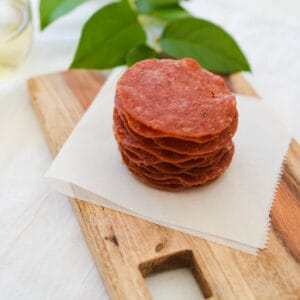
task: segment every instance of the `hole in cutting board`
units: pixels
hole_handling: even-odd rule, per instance
[[[152,296],[153,300],[166,300],[170,299],[175,300],[200,300],[205,299],[193,275],[189,269],[185,268],[181,268],[175,270],[167,271],[149,276],[145,278],[146,283],[149,289]]]
[[[139,268],[143,276],[146,277],[146,281],[153,295],[154,299],[168,299],[164,298],[166,290],[170,299],[171,293],[168,292],[172,290],[172,299],[189,299],[186,294],[189,288],[194,290],[189,290],[191,296],[195,294],[196,299],[205,299],[212,296],[211,288],[209,286],[198,264],[195,259],[191,250],[185,250],[169,255],[165,255],[160,257],[140,264]],[[184,297],[185,298],[179,297],[181,292]],[[155,292],[159,290],[159,294],[157,296]],[[177,298],[174,298],[176,294]]]

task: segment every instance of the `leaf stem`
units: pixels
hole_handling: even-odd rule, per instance
[[[162,24],[154,18],[150,16],[143,15],[139,15],[138,18],[139,22],[145,30],[147,34],[147,43],[158,52],[162,51],[159,45],[159,40],[161,36],[162,30]]]

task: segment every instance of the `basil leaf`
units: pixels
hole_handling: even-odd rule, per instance
[[[128,51],[138,45],[146,42],[146,35],[142,27],[138,22],[136,12],[132,10],[126,1],[109,4],[97,11],[86,23],[83,28],[79,44],[75,56],[71,65],[71,68],[85,68],[106,69],[125,64]]]
[[[181,1],[179,0],[136,0],[135,2],[138,12],[142,14],[147,13],[151,11],[155,8],[163,7],[175,4],[177,4]]]
[[[205,68],[213,72],[221,74],[227,74],[242,71],[250,71],[250,67],[248,62],[238,45],[232,37],[220,27],[208,21],[201,19],[191,18],[188,18],[175,21],[166,26],[161,38],[160,43],[161,48],[168,54],[176,58],[190,57],[195,59]]]
[[[139,61],[141,61],[148,58],[159,58],[159,54],[153,49],[147,45],[145,44],[141,44],[134,48],[129,51],[127,56],[126,59],[126,63],[129,67]]]
[[[182,0],[145,0],[143,1],[147,2],[153,6],[166,6],[172,4],[176,4],[177,2],[177,4]]]
[[[190,17],[190,14],[185,10],[183,8],[176,4],[174,4],[174,5],[166,7],[158,8],[149,13],[149,15],[153,16],[165,21],[172,21],[185,18]]]
[[[144,6],[138,7],[138,9],[139,13],[155,17],[164,21],[171,21],[184,18],[190,17],[190,14],[179,5],[176,3],[173,4],[165,6],[158,6],[158,7],[147,5],[149,6]],[[146,0],[141,0],[137,3],[141,4],[142,2]]]
[[[51,23],[60,17],[68,13],[81,4],[87,1],[88,0],[41,0],[40,3],[39,7],[40,17],[40,28],[43,29],[49,25]]]

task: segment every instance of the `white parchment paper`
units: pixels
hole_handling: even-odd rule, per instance
[[[265,106],[264,102],[248,97],[237,95],[239,116],[239,125],[238,130],[234,138],[236,150],[231,166],[219,179],[205,186],[181,192],[166,192],[149,187],[133,177],[122,162],[112,131],[112,114],[114,103],[114,93],[116,81],[120,76],[124,69],[120,68],[113,72],[88,110],[74,130],[46,174],[47,181],[56,189],[67,195],[125,212],[149,220],[153,222],[251,253],[256,253],[257,248],[264,248],[266,244],[269,221],[269,213],[277,183],[280,176],[281,166],[291,138],[286,129],[272,112]]]

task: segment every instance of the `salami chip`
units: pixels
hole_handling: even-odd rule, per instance
[[[115,107],[113,117],[113,125],[114,133],[123,161],[132,174],[137,178],[155,188],[173,191],[179,191],[183,189],[202,185],[213,180],[222,175],[229,166],[234,153],[234,147],[231,140],[237,129],[238,123],[238,115],[235,98],[226,87],[222,78],[209,72],[201,67],[196,61],[187,58],[180,60],[161,59],[163,60],[151,59],[140,62],[128,69],[120,79],[117,85],[115,99]]]
[[[230,164],[234,153],[234,146],[229,151],[224,154],[220,161],[211,166],[197,169],[190,172],[190,174],[186,173],[176,174],[170,174],[162,173],[153,169],[141,166],[138,166],[133,163],[128,161],[126,157],[123,157],[124,162],[126,163],[128,167],[134,174],[138,174],[139,176],[144,178],[144,181],[155,181],[163,183],[181,184],[185,187],[191,187],[204,184],[209,182],[215,179],[224,173],[224,172]]]
[[[177,163],[184,162],[193,158],[199,158],[199,156],[192,156],[184,154],[180,154],[175,152],[159,148],[153,141],[149,140],[139,139],[129,134],[124,124],[118,115],[115,109],[114,116],[114,131],[117,142],[127,148],[132,149],[138,149],[144,152],[148,152],[149,154],[158,158],[162,161],[172,163]]]
[[[153,138],[151,139],[166,137],[171,138],[168,134],[152,129],[135,120],[124,112],[124,111],[117,96],[115,98],[115,104],[118,111],[119,115],[123,121],[127,123],[129,128],[134,132],[139,135],[148,138]],[[185,137],[184,136],[183,140],[192,141],[200,143],[204,143],[208,141],[210,141],[218,137],[219,134],[213,134],[211,135],[207,135],[199,138]],[[174,142],[178,139],[174,138]],[[224,129],[225,130],[228,128]]]
[[[178,191],[182,190],[186,187],[178,181],[179,180],[169,179],[164,180],[148,178],[143,175],[138,168],[133,167],[131,164],[123,154],[122,152],[121,152],[123,160],[127,166],[130,172],[136,177],[143,182],[155,188],[164,190],[173,191]]]
[[[115,110],[114,117],[114,132],[117,142],[128,149],[131,149],[131,151],[136,151],[133,149],[138,149],[138,151],[142,151],[143,153],[147,153],[151,156],[159,157],[158,158],[167,162],[180,162],[188,160],[190,156],[175,153],[167,150],[162,150],[155,146],[155,144],[150,142],[146,143],[142,140],[139,140],[129,134],[121,120]]]
[[[152,179],[156,178],[155,179],[159,178],[164,179],[166,175],[168,180],[170,177],[174,178],[178,177],[176,175],[182,176],[189,175],[193,177],[197,176],[204,173],[204,171],[212,168],[215,169],[217,164],[219,164],[226,154],[226,153],[231,150],[231,149],[214,159],[210,161],[205,165],[198,166],[194,166],[191,168],[181,168],[174,165],[170,165],[169,167],[163,167],[159,164],[151,166],[146,165],[142,164],[136,164],[136,163],[132,161],[134,165],[140,169],[153,175]]]
[[[156,157],[148,153],[142,152],[144,151],[139,151],[136,149],[127,147],[120,144],[119,143],[119,148],[122,153],[131,161],[132,161],[137,164],[155,165],[160,163],[160,160]]]
[[[173,164],[162,162],[157,162],[148,164],[146,161],[130,151],[121,146],[120,145],[120,150],[125,157],[130,161],[139,166],[143,167],[147,167],[147,168],[156,172],[167,174],[178,174],[185,173],[191,175],[195,174],[199,168],[207,167],[215,164],[221,160],[226,152],[232,148],[232,143],[226,148],[222,149],[218,154],[213,156],[211,159],[201,160],[199,159],[186,162],[183,166],[178,164]],[[190,162],[189,165],[187,162]]]
[[[132,131],[128,125],[125,118],[124,120],[118,112],[118,110],[115,110],[116,118],[115,124],[117,122],[119,127],[122,132],[126,132],[125,136],[130,138],[140,144],[143,149],[152,153],[155,152],[154,154],[160,156],[162,151],[155,151],[158,149],[171,151],[177,154],[186,154],[205,159],[206,157],[210,158],[212,154],[213,154],[221,149],[229,143],[236,130],[237,126],[237,117],[234,118],[232,124],[224,131],[218,136],[218,138],[212,141],[204,143],[200,143],[189,141],[177,139],[169,138],[162,138],[152,139],[146,138]],[[125,134],[120,133],[120,137]],[[127,139],[127,145],[129,145],[129,141]],[[169,156],[171,154],[166,154]]]
[[[129,166],[128,168],[135,177],[141,181],[157,189],[165,190],[175,192],[180,191],[186,188],[185,186],[179,183],[166,183],[160,180],[155,180],[147,178],[146,178],[142,175],[136,171],[131,169]]]
[[[174,137],[185,138],[183,137],[196,138],[216,134],[228,127],[236,114],[236,102],[235,98],[226,87],[223,79],[219,76],[215,75],[204,69],[194,60],[188,58],[179,60],[161,59],[163,60],[151,59],[140,62],[128,69],[118,82],[116,90],[116,95],[119,100],[123,110],[133,119],[152,129],[162,132],[170,137]]]
[[[215,160],[222,156],[226,151],[230,150],[233,144],[230,140],[230,143],[226,146],[219,150],[215,152],[210,153],[210,157],[206,156],[207,158],[204,159],[201,157],[197,159],[193,159],[185,161],[186,162],[177,163],[176,165],[180,167],[186,168],[190,168],[198,166],[205,166],[209,165],[211,161]]]
[[[208,155],[196,157],[197,158],[192,157],[188,157],[185,161],[174,163],[166,162],[144,150],[136,148],[132,148],[119,144],[119,148],[124,152],[126,156],[138,164],[142,164],[147,165],[154,166],[158,168],[161,167],[162,170],[172,169],[174,167],[178,168],[185,169],[197,166],[206,166],[210,164],[210,162],[216,159],[225,153],[226,147],[222,148],[222,149]],[[227,147],[231,148],[231,142]]]
[[[231,123],[228,128],[224,131],[214,140],[199,144],[191,141],[175,140],[171,138],[160,138],[154,139],[154,143],[162,149],[164,149],[176,152],[176,153],[194,155],[202,155],[216,151],[217,151],[227,145],[232,138],[237,129],[238,119],[236,115]]]

